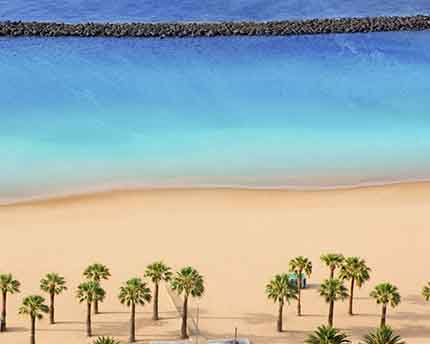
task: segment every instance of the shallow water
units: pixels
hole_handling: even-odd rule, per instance
[[[305,1],[295,0],[61,0],[0,0],[0,20],[27,20],[75,22],[84,21],[109,21],[113,22],[124,21],[206,21],[229,20],[271,20],[325,17],[363,16],[388,15],[409,15],[430,13],[430,2],[426,0],[394,0],[390,1],[380,0],[309,0]]]
[[[34,38],[0,39],[0,157],[0,201],[116,187],[151,186],[218,186],[222,185],[261,187],[327,187],[430,178],[430,96],[430,65],[430,32],[410,33],[406,32],[281,38],[147,39],[82,39],[76,38],[38,39]]]

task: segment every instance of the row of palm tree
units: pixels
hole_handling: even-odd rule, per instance
[[[159,320],[159,287],[161,282],[169,282],[171,287],[178,295],[183,296],[183,302],[181,332],[181,339],[188,338],[187,322],[188,314],[188,301],[190,297],[201,297],[204,292],[204,280],[197,270],[191,267],[182,268],[173,276],[172,269],[160,261],[147,266],[143,277],[149,278],[154,285],[153,293],[143,278],[136,277],[129,279],[120,287],[118,297],[120,302],[130,308],[130,323],[129,342],[132,343],[136,341],[135,326],[136,305],[144,306],[153,300],[153,320]],[[49,313],[50,324],[55,324],[55,297],[67,290],[65,278],[56,273],[49,273],[40,280],[40,288],[49,295],[50,305],[46,305],[44,298],[38,294],[25,297],[18,313],[30,316],[31,326],[31,344],[35,343],[36,320],[42,319],[45,313]],[[99,314],[100,303],[104,301],[106,293],[102,286],[101,282],[110,278],[111,274],[107,266],[99,263],[95,263],[87,267],[83,273],[85,280],[77,287],[76,296],[79,302],[86,304],[86,333],[88,337],[92,337],[92,313]],[[7,294],[20,293],[20,282],[10,274],[2,274],[0,278],[0,288],[2,296],[1,332],[6,331],[6,308]]]
[[[353,309],[354,291],[355,287],[361,288],[370,278],[371,269],[367,265],[364,259],[357,257],[350,257],[346,258],[340,254],[329,253],[321,256],[321,260],[329,269],[329,278],[323,281],[319,288],[319,293],[329,305],[328,318],[328,326],[333,327],[334,310],[335,302],[344,300],[349,297],[349,307],[348,311],[349,315],[353,315]],[[312,262],[306,257],[300,256],[293,259],[289,262],[289,272],[295,274],[295,281],[291,280],[288,273],[279,274],[274,276],[270,282],[266,285],[266,293],[268,297],[278,304],[278,315],[276,328],[278,332],[283,332],[283,311],[285,304],[289,304],[293,300],[297,300],[297,315],[302,316],[302,302],[301,298],[302,280],[303,276],[310,276],[312,272]],[[380,324],[381,328],[386,326],[387,308],[389,305],[394,308],[400,303],[401,299],[397,287],[389,283],[383,283],[376,285],[370,296],[375,299],[377,303],[382,305],[381,321]],[[430,282],[423,290],[422,294],[428,301],[430,298]],[[350,285],[349,292],[344,284],[345,280],[350,281]],[[338,277],[335,277],[335,270],[338,270]]]
[[[136,305],[144,305],[153,301],[153,320],[159,320],[159,287],[162,282],[169,283],[171,288],[183,297],[181,332],[181,338],[188,338],[187,326],[188,310],[188,301],[190,297],[201,297],[204,292],[204,279],[193,267],[186,267],[180,270],[174,275],[170,267],[161,262],[156,262],[147,266],[143,277],[150,279],[154,286],[152,293],[143,279],[138,277],[126,281],[119,291],[119,301],[130,308],[130,329],[129,342],[135,342],[135,311]],[[321,260],[329,269],[329,277],[319,286],[319,292],[329,305],[328,320],[328,328],[333,329],[334,307],[336,301],[345,299],[349,297],[349,305],[348,314],[353,315],[353,303],[355,287],[361,288],[365,282],[369,280],[371,270],[363,259],[356,257],[345,257],[340,254],[329,253],[321,256]],[[283,318],[284,306],[293,300],[297,300],[297,315],[302,316],[302,301],[301,297],[302,281],[302,276],[310,276],[312,272],[312,263],[307,257],[299,256],[289,261],[289,271],[295,273],[297,283],[292,283],[287,273],[276,275],[266,286],[267,296],[278,304],[277,331],[283,331]],[[40,289],[49,295],[50,306],[45,305],[45,299],[39,295],[33,295],[25,297],[18,313],[30,316],[31,324],[31,343],[35,343],[35,326],[36,320],[41,319],[45,313],[49,313],[49,320],[51,324],[55,324],[55,297],[67,290],[65,278],[56,273],[49,273],[40,280]],[[79,301],[87,305],[86,334],[92,337],[91,314],[99,314],[99,304],[106,298],[106,293],[102,286],[102,281],[107,280],[111,277],[109,269],[104,264],[96,263],[87,267],[83,273],[85,280],[77,288],[76,295]],[[382,283],[377,285],[370,294],[382,307],[380,329],[389,329],[386,325],[387,306],[396,307],[400,302],[401,298],[396,287],[389,283]],[[0,332],[6,331],[6,307],[7,295],[20,292],[20,282],[10,274],[0,274],[0,289],[2,296],[2,306],[0,326]],[[430,300],[430,282],[422,289],[422,295],[426,300]],[[343,284],[345,280],[351,281],[349,291]],[[334,277],[337,270],[339,277]]]
[[[188,301],[190,297],[201,297],[204,292],[204,280],[197,270],[191,267],[187,267],[183,268],[173,275],[171,268],[160,261],[148,265],[143,276],[150,279],[154,286],[153,293],[142,278],[136,277],[130,279],[121,286],[118,297],[121,303],[130,308],[129,342],[132,343],[136,341],[135,326],[136,305],[144,306],[153,300],[153,320],[159,320],[159,287],[161,282],[170,282],[170,286],[178,295],[183,296],[182,323],[181,324],[181,338],[185,339],[189,337],[187,324],[188,312]],[[87,308],[86,332],[88,337],[92,337],[91,316],[92,306],[94,303],[94,313],[98,314],[98,303],[103,301],[106,294],[100,284],[101,280],[110,278],[110,273],[106,266],[99,264],[94,264],[86,269],[83,275],[88,279],[78,286],[77,295],[80,302],[86,302]]]

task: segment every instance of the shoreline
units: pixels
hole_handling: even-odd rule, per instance
[[[73,202],[81,200],[87,200],[99,198],[108,198],[116,195],[164,192],[173,193],[208,191],[220,192],[225,191],[243,191],[291,193],[302,193],[306,194],[317,193],[327,193],[339,191],[347,191],[373,189],[382,189],[390,187],[403,186],[430,186],[430,179],[412,179],[410,180],[405,180],[382,182],[373,182],[333,186],[313,187],[283,186],[270,187],[221,185],[217,186],[206,185],[198,186],[147,186],[111,187],[71,192],[58,193],[50,195],[45,195],[9,200],[0,200],[0,209],[5,208],[36,205],[48,204],[60,202]]]

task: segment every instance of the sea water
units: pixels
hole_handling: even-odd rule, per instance
[[[403,15],[430,14],[430,2],[426,0],[308,0],[167,0],[0,0],[0,20],[27,20],[75,22],[84,21],[112,22],[127,21],[208,21],[231,20],[268,20],[297,19],[321,17],[368,16],[385,15]]]
[[[257,37],[162,39],[0,38],[0,202],[78,192],[127,187],[201,187],[206,186],[316,188],[430,179],[430,31],[266,38]]]

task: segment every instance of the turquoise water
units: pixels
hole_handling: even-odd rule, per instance
[[[430,13],[430,2],[425,0],[313,0],[176,0],[54,0],[0,0],[0,20],[27,20],[75,22],[84,21],[109,21],[113,22],[124,21],[205,21],[228,20],[273,20],[324,17],[364,16],[387,15],[409,15]]]
[[[214,186],[316,188],[422,179],[430,179],[430,48],[430,32],[414,33],[389,33],[277,38],[152,39],[38,39],[34,38],[0,39],[0,201],[121,187]]]

